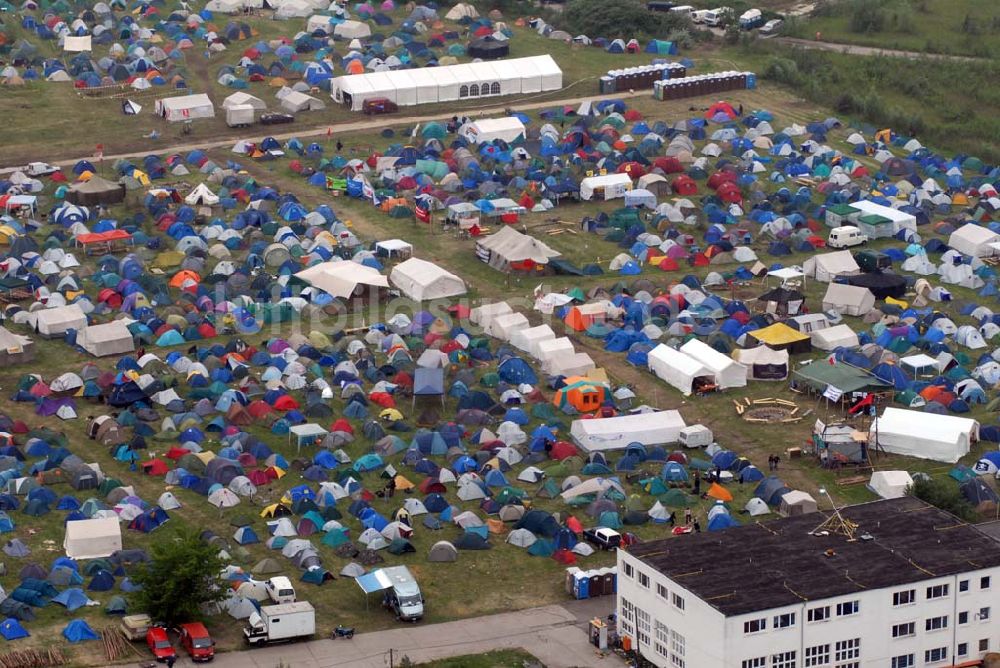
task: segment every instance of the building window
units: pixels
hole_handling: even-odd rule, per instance
[[[773,621],[773,629],[789,628],[795,625],[796,613],[792,612],[793,613],[786,613],[774,616]]]
[[[754,658],[746,659],[741,662],[741,668],[766,668],[767,657],[756,657]]]
[[[925,631],[934,631],[948,628],[948,616],[937,616],[925,619]]]
[[[989,638],[979,639],[979,652],[984,652],[988,651],[990,646],[990,642]]]
[[[752,634],[761,632],[766,630],[766,618],[761,618],[759,619],[755,619],[744,622],[744,634]]]
[[[968,655],[968,643],[959,643],[957,646],[956,653],[958,657],[963,657]]]
[[[830,657],[830,644],[825,644],[805,648],[804,653],[804,666],[808,667],[817,666],[823,666],[829,663]]]
[[[942,584],[929,587],[926,590],[926,597],[928,600],[945,597],[949,595],[949,584]]]
[[[990,607],[983,607],[979,609],[978,618],[980,622],[988,621],[990,619],[991,611]]]
[[[636,633],[639,645],[651,646],[651,617],[649,613],[636,606],[635,611],[637,632]]]
[[[892,637],[895,638],[910,637],[915,635],[915,622],[900,623],[892,626]]]
[[[893,593],[893,606],[899,606],[913,604],[915,601],[915,590],[911,589]]]
[[[621,614],[618,621],[621,628],[621,634],[627,636],[632,636],[634,633],[635,609],[631,602],[620,596],[621,604]]]
[[[640,570],[637,577],[639,585],[646,589],[650,589],[650,580],[648,575]]]
[[[958,613],[958,625],[964,625],[968,623],[968,617],[969,613],[966,611],[962,611]]]
[[[679,610],[683,611],[685,608],[685,599],[676,593],[671,593],[671,599],[673,606]]]
[[[835,642],[835,648],[834,661],[839,662],[855,660],[860,658],[860,638],[854,638]],[[837,668],[845,668],[843,665]]]
[[[679,634],[675,630],[671,630],[671,663],[678,668],[684,668],[685,664],[684,655],[685,657],[685,638]]]
[[[830,616],[830,606],[824,606],[807,610],[807,622],[819,622],[828,620]]]
[[[657,595],[664,600],[668,600],[668,591],[664,585],[658,583],[656,586]]]
[[[967,592],[970,586],[969,584],[969,580],[959,580],[958,591],[961,592]]]
[[[479,95],[479,88],[478,84],[472,84],[470,87],[469,92],[469,96],[472,97],[478,97]]]
[[[947,661],[948,652],[947,647],[941,647],[928,650],[925,651],[925,663],[932,663]]]
[[[480,86],[480,95],[485,96],[489,95],[490,89],[490,84],[487,82],[483,82]]]
[[[655,635],[655,645],[654,645],[656,653],[665,658],[669,658],[669,629],[657,619],[654,625]]]
[[[499,82],[495,82],[491,84],[491,94],[494,95],[500,95],[501,93],[501,88]]]
[[[796,651],[791,651],[782,652],[771,655],[771,664],[772,668],[796,668]]]
[[[984,576],[980,578],[980,589],[989,589],[991,586],[991,576]]]
[[[469,89],[468,85],[462,85],[460,88],[460,98],[465,98],[469,96]]]
[[[838,603],[836,607],[837,616],[849,616],[859,613],[860,603],[857,599],[856,600]]]
[[[900,655],[892,658],[891,663],[891,668],[913,668],[915,665],[915,659],[914,654],[906,654],[904,655]]]

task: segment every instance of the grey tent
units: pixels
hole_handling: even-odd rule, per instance
[[[448,541],[443,540],[435,543],[429,551],[428,558],[429,562],[453,562],[457,560],[457,550],[455,546]]]
[[[264,558],[252,567],[251,572],[255,575],[264,575],[278,573],[282,572],[284,570],[279,562],[273,558]]]
[[[92,206],[102,204],[115,204],[123,201],[125,197],[125,185],[114,183],[94,174],[88,181],[70,186],[64,199],[69,203],[85,206]]]

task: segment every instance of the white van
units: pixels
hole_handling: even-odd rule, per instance
[[[695,17],[695,11],[694,7],[687,5],[682,5],[671,8],[669,11],[687,16],[693,21]]]
[[[727,15],[732,13],[731,8],[715,8],[717,9],[708,10],[702,14],[702,22],[709,27],[715,27],[719,26]]]
[[[868,237],[860,231],[857,227],[849,225],[845,225],[832,229],[829,235],[827,245],[831,248],[847,248],[859,245],[865,245],[868,241]]]

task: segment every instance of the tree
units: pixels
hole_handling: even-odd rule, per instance
[[[626,39],[644,37],[661,38],[672,31],[690,28],[689,22],[677,12],[650,12],[641,0],[616,0],[612,3],[605,0],[571,0],[567,3],[563,16],[566,29],[573,34],[584,34],[591,37],[620,38]]]
[[[920,477],[909,490],[910,494],[936,507],[952,514],[966,521],[972,522],[977,521],[977,514],[975,509],[962,494],[958,486],[949,480]]]
[[[138,608],[147,612],[153,619],[171,625],[196,619],[201,615],[200,608],[203,604],[218,602],[225,598],[225,588],[220,574],[225,565],[218,555],[218,549],[201,540],[194,530],[180,527],[172,534],[161,535],[151,548],[151,561],[140,566],[133,579],[142,588],[133,595]]]

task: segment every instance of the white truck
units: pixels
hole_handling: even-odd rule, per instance
[[[243,630],[245,642],[250,646],[254,646],[280,642],[288,642],[313,636],[315,632],[315,610],[309,602],[301,601],[300,602],[263,606],[249,617],[247,625]]]
[[[244,127],[254,124],[255,120],[255,108],[251,105],[236,105],[226,108],[226,122],[229,127]]]
[[[383,599],[383,606],[393,612],[398,620],[416,622],[424,616],[424,600],[418,584],[406,566],[394,566],[381,569],[382,574],[388,578],[389,584],[385,591]]]
[[[296,601],[296,593],[292,584],[289,578],[284,576],[276,576],[265,581],[265,588],[270,599],[273,603],[278,604],[292,603]]]

